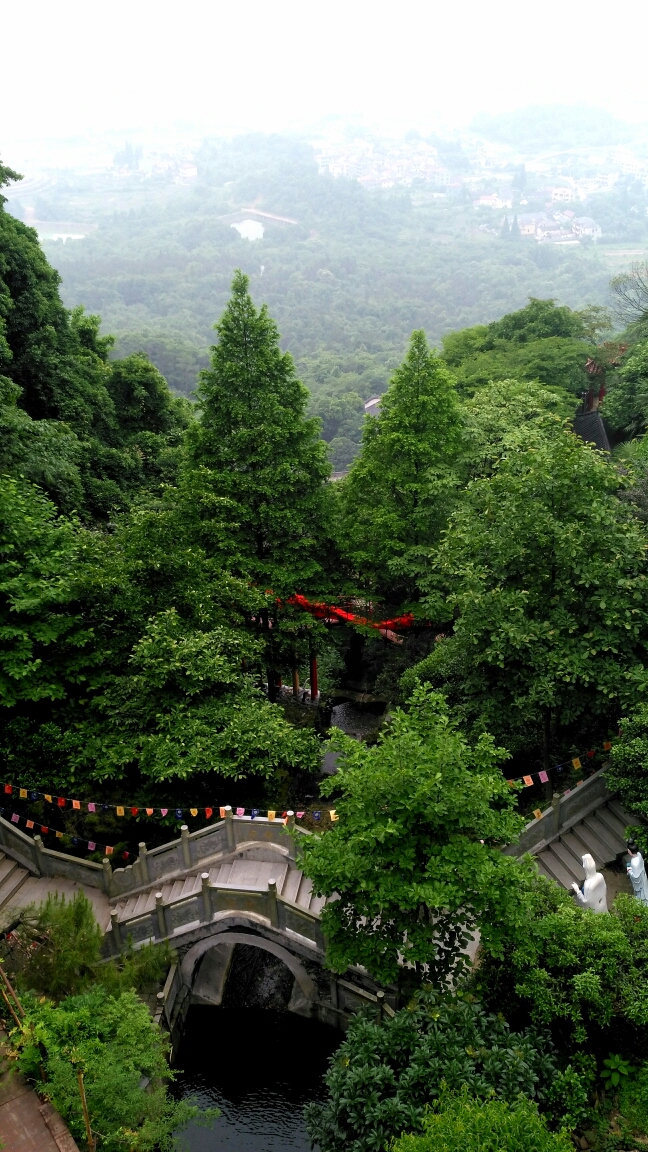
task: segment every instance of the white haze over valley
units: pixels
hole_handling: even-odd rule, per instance
[[[396,136],[413,129],[423,133],[465,126],[478,112],[499,113],[530,104],[587,104],[604,108],[626,122],[648,121],[648,88],[645,77],[646,7],[640,0],[623,0],[611,9],[578,0],[526,6],[507,0],[493,7],[474,0],[453,5],[405,0],[398,5],[332,0],[326,6],[278,0],[271,5],[249,0],[245,4],[123,0],[90,4],[77,0],[34,0],[28,5],[5,5],[2,18],[3,105],[0,114],[0,154],[6,162],[24,168],[76,166],[81,148],[89,164],[109,163],[116,145],[128,137],[169,148],[174,141],[195,146],[206,133],[318,131],[336,117],[357,121],[380,134]]]

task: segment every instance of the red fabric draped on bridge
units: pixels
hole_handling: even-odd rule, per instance
[[[300,594],[294,594],[286,602],[306,610],[319,619],[332,620],[359,625],[364,625],[385,632],[398,630],[409,627],[416,623],[414,615],[410,612],[403,615],[384,620],[376,621],[336,606],[317,601],[310,601],[304,596]]]

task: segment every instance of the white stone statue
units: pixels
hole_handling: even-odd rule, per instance
[[[582,865],[586,874],[582,892],[576,883],[571,884],[577,899],[581,906],[592,910],[597,913],[608,913],[606,894],[606,883],[602,874],[596,871],[596,864],[591,854],[585,854],[582,858]]]
[[[632,885],[635,897],[644,904],[648,906],[648,879],[643,858],[635,843],[631,841],[628,844],[628,851],[630,859],[626,869]]]

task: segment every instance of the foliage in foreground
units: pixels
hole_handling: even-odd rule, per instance
[[[64,895],[50,894],[40,906],[29,906],[22,911],[19,928],[3,943],[1,959],[18,987],[56,1000],[85,991],[92,985],[99,984],[112,995],[158,983],[169,967],[171,956],[168,945],[150,944],[107,962],[101,962],[102,931],[96,921],[92,905],[83,892],[79,891],[72,900],[67,902]]]
[[[598,915],[576,906],[569,894],[541,878],[535,890],[528,890],[529,912],[526,928],[506,945],[503,956],[484,955],[475,980],[487,1003],[496,1006],[510,1018],[521,1012],[537,1026],[549,1026],[567,1049],[586,1044],[588,1050],[607,1055],[610,1037],[606,1030],[612,1028],[617,1043],[623,1034],[630,1045],[648,1023],[648,909],[630,895],[619,894],[609,915]]]
[[[430,979],[443,981],[451,971],[457,973],[465,959],[461,949],[477,925],[492,951],[497,954],[507,933],[524,920],[524,866],[498,849],[517,838],[523,822],[514,811],[514,797],[498,766],[506,754],[485,734],[472,748],[451,720],[443,698],[425,686],[414,691],[409,712],[395,711],[390,726],[372,748],[339,734],[331,744],[342,752],[337,774],[321,786],[324,795],[335,793],[340,822],[302,847],[301,865],[319,893],[340,896],[326,906],[321,917],[327,941],[327,962],[340,972],[350,964],[362,964],[382,980],[394,980],[404,973],[397,959],[406,945],[407,960],[418,966],[429,964]]]
[[[640,817],[648,818],[648,704],[641,703],[620,720],[620,735],[618,740],[614,742],[610,757],[610,766],[605,774],[610,789],[619,791],[623,802],[630,812]]]
[[[618,709],[635,701],[647,688],[648,618],[646,603],[648,537],[630,502],[619,501],[618,490],[630,483],[602,454],[588,447],[555,417],[552,427],[524,424],[509,436],[505,452],[493,464],[492,474],[475,478],[465,490],[438,551],[430,560],[427,606],[433,618],[452,621],[452,635],[441,641],[424,663],[408,675],[424,677],[446,693],[460,720],[477,732],[487,730],[513,750],[544,741],[545,768],[550,764],[550,739],[558,745],[573,738],[578,725],[597,725],[599,733],[617,720]]]
[[[423,1120],[424,1131],[422,1135],[404,1135],[392,1145],[392,1152],[466,1152],[477,1148],[481,1152],[572,1152],[573,1144],[566,1133],[550,1133],[533,1103],[522,1097],[512,1104],[500,1100],[478,1101],[464,1094],[458,1097],[444,1099],[436,1110],[428,1113]]]
[[[491,1014],[471,998],[438,993],[428,988],[420,992],[408,1008],[398,1011],[395,1017],[378,1024],[366,1013],[358,1013],[351,1021],[346,1038],[333,1057],[326,1079],[330,1097],[324,1105],[312,1104],[306,1108],[308,1133],[324,1152],[368,1152],[385,1147],[389,1139],[406,1131],[421,1131],[428,1106],[445,1092],[465,1089],[481,1103],[492,1095],[514,1104],[521,1093],[554,1111],[561,1111],[561,1095],[566,1077],[558,1072],[554,1051],[548,1034],[530,1029],[515,1034],[502,1017]]]
[[[46,1000],[25,999],[26,1017],[19,1035],[14,1032],[12,1039],[18,1051],[17,1063],[22,1072],[36,1079],[44,1078],[41,1088],[64,1118],[77,1141],[85,1141],[85,1127],[79,1090],[78,1071],[83,1071],[85,1091],[92,1130],[102,1136],[101,1147],[107,1152],[122,1152],[126,1146],[131,1152],[166,1152],[174,1147],[173,1135],[198,1115],[198,1108],[183,1102],[175,1102],[168,1096],[166,1085],[172,1077],[166,1058],[166,1043],[159,1029],[152,1021],[147,1008],[131,990],[112,997],[102,987],[96,987],[83,995],[67,998],[58,1005]]]

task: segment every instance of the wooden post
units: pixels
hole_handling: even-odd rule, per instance
[[[95,1144],[92,1133],[86,1097],[82,1070],[79,1068],[77,1072],[80,1094],[86,1130],[86,1135],[89,1152],[95,1152]]]
[[[167,929],[165,911],[162,892],[157,892],[155,896],[158,929],[160,938],[165,938],[167,935]]]
[[[286,827],[290,830],[294,829],[295,825],[295,816],[293,810],[288,810],[286,820]]]
[[[189,837],[189,830],[187,825],[181,825],[181,842],[183,861],[185,867],[190,868],[192,863],[191,858],[191,847]]]
[[[314,702],[318,699],[319,694],[318,685],[318,675],[317,658],[315,653],[311,653],[310,664],[311,701]]]
[[[228,804],[225,808],[225,819],[227,842],[228,851],[233,852],[236,847],[233,819],[232,807]]]
[[[293,665],[292,674],[292,692],[294,697],[298,697],[300,684],[299,679],[299,671],[297,667]]]
[[[145,842],[139,842],[139,857],[141,874],[143,883],[149,883],[150,879],[148,866],[147,849]]]
[[[24,1010],[20,1001],[7,975],[3,965],[0,962],[0,976],[7,990],[13,999],[19,1011],[21,1016],[24,1016]]]

